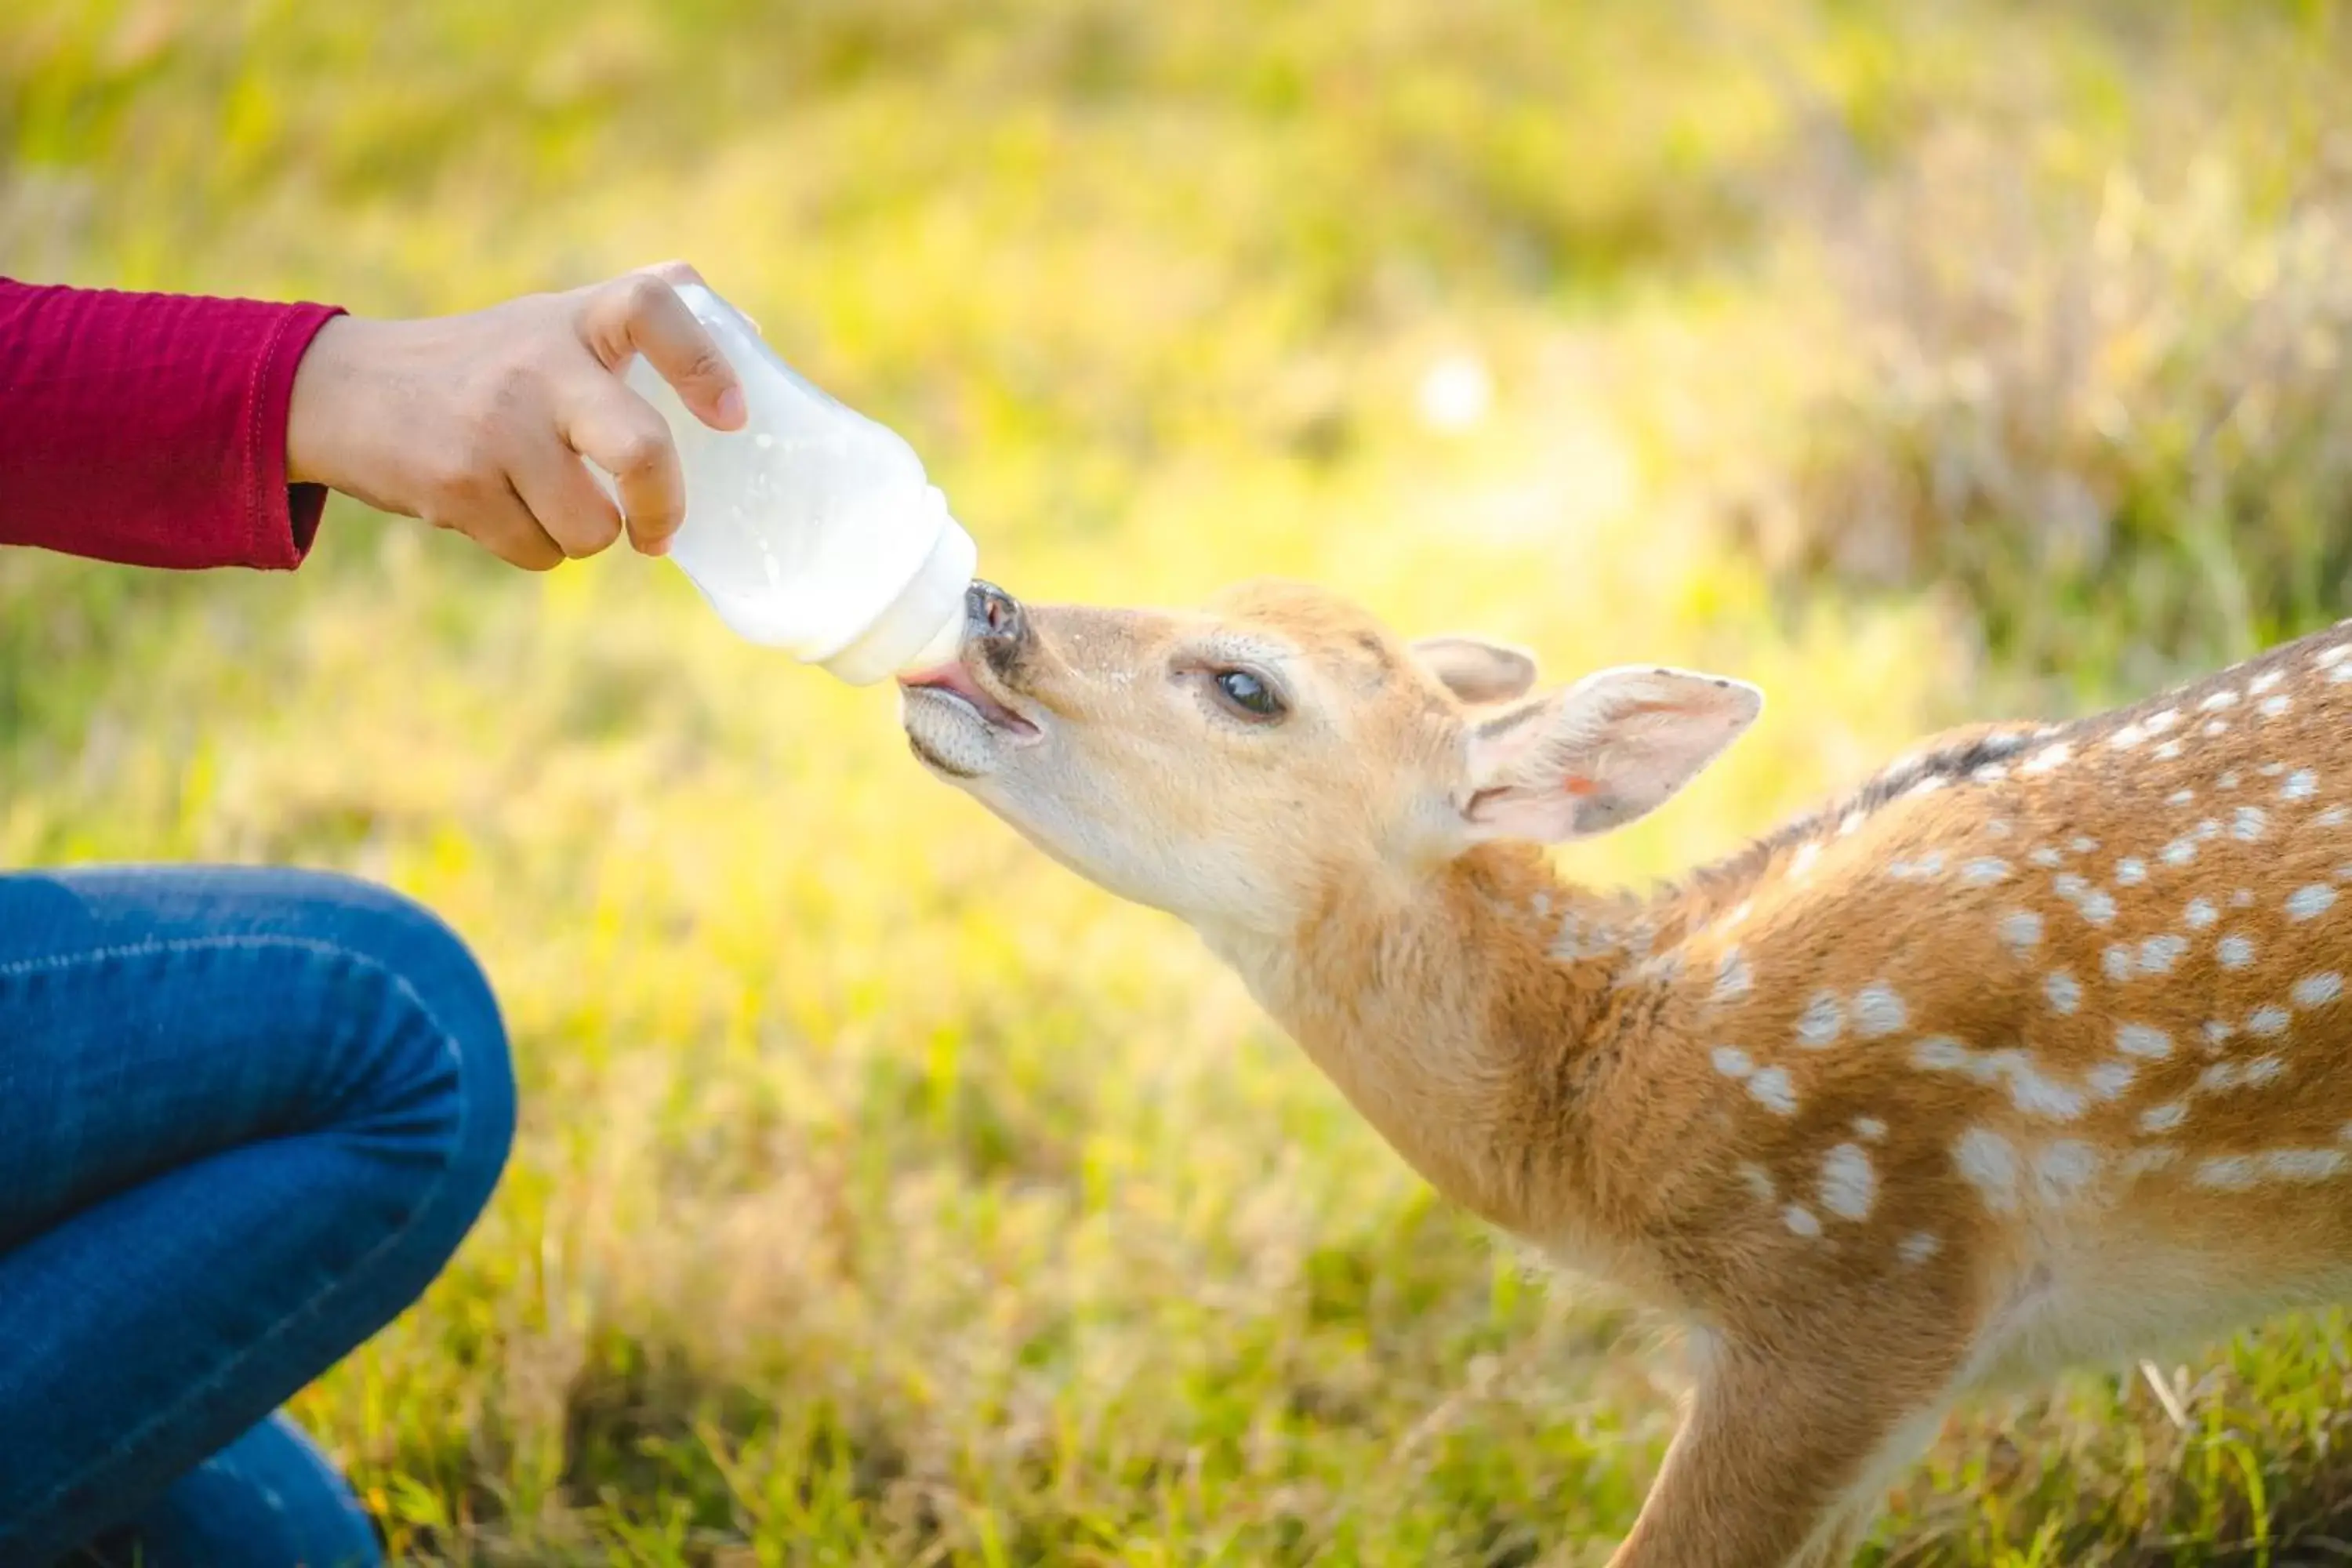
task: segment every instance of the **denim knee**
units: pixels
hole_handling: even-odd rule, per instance
[[[413,1221],[443,1257],[453,1252],[490,1197],[510,1152],[516,1125],[516,1090],[508,1038],[488,979],[466,942],[431,910],[397,892],[356,879],[311,874],[332,897],[326,918],[333,927],[329,939],[358,963],[384,974],[445,1044],[449,1069],[436,1084],[436,1162],[417,1173],[425,1205]]]

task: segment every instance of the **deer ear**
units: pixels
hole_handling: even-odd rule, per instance
[[[1727,678],[1657,668],[1627,667],[1597,672],[1565,690],[1533,699],[1468,729],[1467,783],[1458,806],[1474,839],[1506,838],[1555,842],[1604,832],[1643,816],[1675,794],[1752,723],[1762,710],[1762,694],[1756,687]]]
[[[1525,651],[1480,639],[1464,637],[1437,637],[1414,641],[1411,650],[1421,664],[1461,702],[1473,706],[1510,700],[1525,695],[1536,681],[1537,661]]]

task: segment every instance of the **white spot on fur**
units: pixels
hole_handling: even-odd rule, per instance
[[[2183,754],[2184,748],[2181,741],[2175,739],[2166,741],[2155,749],[2152,754],[2157,759],[2168,761],[2176,759]]]
[[[2103,971],[2111,981],[2122,982],[2130,978],[2134,970],[2134,958],[2131,949],[2122,944],[2112,944],[2104,950],[2102,960]]]
[[[2074,1140],[2058,1140],[2040,1150],[2034,1159],[2037,1196],[2053,1206],[2063,1204],[2079,1194],[2095,1176],[2099,1163],[2096,1152],[2087,1143]]]
[[[2121,1163],[2121,1169],[2128,1178],[2169,1167],[2179,1160],[2179,1150],[2168,1145],[2153,1145],[2132,1150]]]
[[[2142,1024],[2122,1024],[2116,1030],[2116,1048],[2123,1055],[2147,1059],[2164,1059],[2171,1055],[2173,1048],[2172,1037],[2163,1030]]]
[[[2241,1068],[2234,1063],[2224,1061],[2212,1064],[2200,1075],[2197,1085],[2200,1091],[2209,1093],[2225,1092],[2239,1086],[2242,1077]]]
[[[2258,673],[2248,683],[2247,691],[2252,695],[2260,695],[2276,687],[2283,679],[2283,673],[2274,668]]]
[[[2260,1159],[2264,1173],[2285,1181],[2314,1182],[2329,1179],[2344,1169],[2347,1162],[2344,1152],[2333,1150],[2283,1150],[2265,1152]]]
[[[2253,1162],[2247,1157],[2235,1155],[2205,1159],[2198,1165],[2192,1179],[2197,1185],[2219,1190],[2240,1191],[2250,1189],[2255,1184],[2256,1173]]]
[[[1790,1205],[1783,1212],[1784,1222],[1790,1232],[1803,1237],[1813,1238],[1822,1236],[1822,1226],[1817,1217],[1801,1205]]]
[[[1963,1177],[1978,1189],[1987,1207],[1998,1213],[2014,1213],[2018,1206],[2016,1152],[2007,1140],[1985,1128],[1970,1128],[1959,1136],[1953,1147],[1954,1163]]]
[[[1948,1036],[1932,1036],[1917,1041],[1913,1047],[1913,1060],[1916,1066],[1927,1070],[1953,1070],[1965,1069],[1972,1058],[1972,1053],[1957,1040]]]
[[[2211,693],[2198,704],[2200,711],[2215,711],[2234,706],[2239,700],[2234,690],[2226,689]]]
[[[1770,1203],[1776,1198],[1776,1186],[1770,1174],[1764,1167],[1752,1162],[1741,1162],[1736,1170],[1751,1194],[1760,1202]]]
[[[2131,723],[2124,726],[2114,732],[2109,738],[2110,746],[2116,749],[2129,749],[2137,745],[2147,738],[2147,731],[2139,723]]]
[[[2201,897],[2191,900],[2184,913],[2185,923],[2192,930],[2202,930],[2210,927],[2218,921],[2218,911],[2210,900]]]
[[[1966,862],[1960,868],[1960,880],[1963,886],[1977,887],[1991,885],[2006,879],[2010,874],[2011,868],[2007,861],[1995,858],[1978,858]]]
[[[2035,866],[2047,868],[2057,867],[2063,863],[2063,857],[2056,849],[2046,847],[2039,847],[2030,851],[2027,858]]]
[[[2315,883],[2304,886],[2289,896],[2285,904],[2285,911],[2290,919],[2298,921],[2306,921],[2325,913],[2335,902],[2337,895],[2332,888]]]
[[[2172,1101],[2151,1108],[2141,1115],[2138,1125],[2147,1132],[2160,1134],[2176,1129],[2184,1121],[2187,1114],[2187,1107],[2182,1101]]]
[[[1856,1144],[1846,1143],[1835,1146],[1824,1156],[1820,1190],[1821,1205],[1828,1212],[1844,1219],[1859,1221],[1866,1218],[1874,1204],[1876,1181],[1874,1169],[1866,1152]]]
[[[1840,1035],[1843,1026],[1843,1010],[1837,997],[1832,993],[1825,990],[1816,993],[1799,1019],[1796,1026],[1799,1042],[1808,1048],[1822,1049],[1832,1045]]]
[[[2253,943],[2245,936],[2234,934],[2221,938],[2216,948],[2217,960],[2222,967],[2235,969],[2245,968],[2252,963],[2255,954]]]
[[[2232,790],[2239,786],[2240,774],[2233,770],[2222,773],[2216,780],[2217,787],[2225,790]]]
[[[2081,985],[2069,972],[2062,969],[2052,972],[2044,981],[2045,994],[2052,1007],[2060,1014],[2070,1015],[2077,1011],[2082,996]]]
[[[2061,742],[2042,749],[2021,764],[2020,769],[2021,774],[2040,774],[2049,772],[2068,761],[2072,754],[2072,748],[2068,743]]]
[[[1899,994],[1885,982],[1879,980],[1864,986],[1854,995],[1852,1015],[1856,1033],[1866,1038],[1883,1037],[1903,1029],[1908,1013]]]
[[[2322,649],[2314,656],[2312,662],[2315,668],[2325,669],[2334,667],[2348,655],[2352,655],[2352,644],[2339,643]]]
[[[1723,1076],[1738,1080],[1744,1080],[1753,1074],[1755,1068],[1753,1059],[1743,1050],[1734,1046],[1719,1045],[1712,1048],[1710,1055],[1715,1069]]]
[[[2200,1027],[2206,1049],[2210,1053],[2219,1051],[2235,1033],[2234,1026],[2223,1021],[2208,1019]]]
[[[2256,1058],[2246,1065],[2243,1080],[2250,1086],[2258,1087],[2273,1081],[2285,1074],[2284,1059],[2274,1054]]]
[[[2264,699],[2260,705],[2260,710],[2265,717],[2277,717],[2286,712],[2291,705],[2291,700],[2286,693],[2278,693]]]
[[[2291,802],[2311,798],[2316,792],[2316,774],[2310,769],[2298,770],[2288,776],[2280,788],[2280,799]]]
[[[1757,1071],[1747,1082],[1749,1094],[1769,1110],[1781,1116],[1792,1115],[1798,1104],[1790,1076],[1785,1068],[1776,1066]]]
[[[2334,972],[2325,972],[2308,975],[2297,981],[2292,989],[2292,999],[2296,1006],[2306,1009],[2316,1008],[2336,1001],[2341,994],[2343,987],[2342,975]]]
[[[1585,932],[1572,915],[1563,920],[1548,950],[1549,956],[1559,962],[1575,962],[1611,950],[1612,943],[1601,942],[1589,949],[1584,944],[1583,939]]]
[[[1853,1131],[1865,1142],[1874,1142],[1883,1140],[1887,1131],[1886,1123],[1876,1117],[1864,1116],[1855,1119],[1852,1124]]]
[[[2247,1019],[2246,1027],[2249,1033],[2262,1037],[2274,1037],[2286,1030],[2291,1021],[2291,1015],[2286,1009],[2275,1006],[2264,1006],[2255,1010]]]
[[[1935,1257],[1940,1249],[1940,1241],[1933,1233],[1916,1232],[1907,1236],[1898,1244],[1897,1252],[1902,1262],[1909,1266],[1916,1266]]]
[[[2242,842],[2252,842],[2260,838],[2266,824],[2266,813],[2258,807],[2246,806],[2238,808],[2234,814],[2231,829],[2231,836]]]
[[[2242,888],[2233,891],[2231,900],[2231,908],[2250,908],[2255,901],[2252,889]]]
[[[2176,791],[2166,799],[2168,805],[2184,806],[2192,803],[2195,797],[2193,789],[2183,788]]]
[[[2118,886],[2136,886],[2146,882],[2147,874],[2146,861],[2135,857],[2125,858],[2118,862],[2116,870],[2115,879]]]
[[[1799,847],[1791,858],[1789,868],[1789,873],[1792,879],[1802,880],[1808,876],[1813,864],[1821,855],[1821,845],[1816,841],[1808,841]]]
[[[2200,732],[2209,737],[2218,736],[2227,731],[2228,726],[2224,721],[2218,719],[2212,719],[2207,721],[2201,727]]]
[[[2177,868],[2189,863],[2195,858],[2196,848],[2194,841],[2185,837],[2168,843],[2159,852],[2159,856],[2167,864]]]
[[[2106,1061],[2095,1065],[2085,1074],[2085,1081],[2102,1100],[2112,1100],[2120,1097],[2137,1079],[2137,1069],[2128,1062]]]
[[[2014,911],[2004,916],[1999,923],[2000,939],[2009,948],[2021,953],[2037,945],[2042,939],[2043,925],[2042,915],[2030,911]]]
[[[1915,1044],[1911,1060],[1921,1070],[1956,1072],[1980,1083],[2006,1082],[2012,1102],[2020,1111],[2046,1120],[2069,1121],[2079,1119],[2085,1106],[2081,1092],[2046,1078],[2022,1051],[2009,1047],[1979,1054],[1948,1037],[1929,1037]]]
[[[1718,1004],[1735,1001],[1748,994],[1752,987],[1752,974],[1740,949],[1735,945],[1726,952],[1719,963],[1712,999]]]
[[[2102,889],[2093,889],[2083,897],[2077,907],[2084,918],[2091,923],[2100,925],[2107,924],[2116,915],[2116,906],[2112,896]]]
[[[2147,939],[2141,943],[2138,963],[2141,973],[2151,974],[2168,973],[2179,958],[2185,954],[2189,945],[2187,939],[2177,934],[2168,933]]]

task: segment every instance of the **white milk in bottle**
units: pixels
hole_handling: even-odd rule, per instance
[[[770,349],[746,318],[705,286],[688,283],[676,291],[712,337],[740,379],[748,416],[740,430],[721,433],[703,424],[641,355],[630,366],[625,380],[665,417],[676,444],[684,479],[686,511],[669,552],[721,618],[740,635],[860,685],[952,660],[960,647],[977,550],[908,443],[894,432],[847,408],[800,376]]]

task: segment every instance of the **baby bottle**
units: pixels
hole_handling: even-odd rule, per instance
[[[948,662],[958,654],[977,551],[907,441],[844,405],[800,376],[772,351],[746,318],[705,286],[688,282],[676,291],[714,340],[740,379],[748,417],[740,430],[721,433],[704,425],[641,355],[630,365],[625,380],[664,416],[674,437],[684,480],[686,510],[669,552],[723,621],[742,636],[859,685]]]

